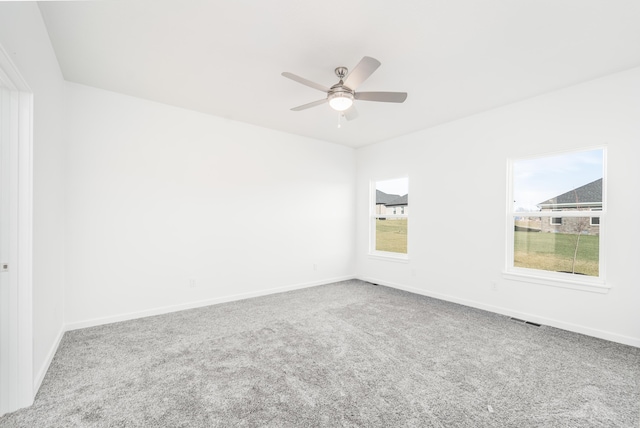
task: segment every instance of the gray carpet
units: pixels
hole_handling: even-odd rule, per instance
[[[640,349],[543,326],[539,327],[515,322],[506,317],[360,281],[349,281],[318,287],[81,330],[66,333],[33,406],[1,417],[0,427],[471,427],[640,427]]]

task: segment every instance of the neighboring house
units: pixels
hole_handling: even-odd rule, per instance
[[[403,196],[392,194],[387,194],[379,190],[376,190],[376,214],[381,215],[403,214],[408,215],[408,194]]]
[[[386,214],[404,214],[408,215],[408,194],[397,198],[386,204]]]
[[[602,210],[602,178],[537,204],[541,211],[581,210],[586,211],[593,211]],[[599,235],[599,217],[589,217],[587,212],[584,216],[590,218],[587,222],[583,218],[557,217],[542,218],[541,227],[541,232],[562,233],[574,233],[581,232],[584,234],[595,235]]]

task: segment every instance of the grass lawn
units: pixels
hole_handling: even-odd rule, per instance
[[[390,219],[384,220],[376,219],[376,250],[381,251],[386,251],[407,254],[407,219]]]
[[[514,238],[514,266],[551,271],[563,271],[572,272],[572,264],[577,236],[573,234],[535,233],[516,231]],[[578,248],[575,272],[592,276],[599,276],[599,236],[589,235],[581,235]]]

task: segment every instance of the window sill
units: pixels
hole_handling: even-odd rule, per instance
[[[582,281],[574,279],[568,279],[557,277],[542,275],[525,271],[503,271],[503,278],[516,281],[531,283],[576,290],[604,294],[608,293],[611,288],[611,286],[600,280],[590,281],[586,280]]]
[[[394,262],[405,263],[409,263],[409,258],[407,254],[398,253],[384,252],[370,252],[368,255],[369,259],[388,261]]]

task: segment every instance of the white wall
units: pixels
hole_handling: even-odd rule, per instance
[[[33,365],[35,383],[39,384],[57,347],[63,329],[64,245],[64,184],[63,179],[64,143],[63,136],[64,104],[64,81],[36,2],[0,2],[0,44],[12,57],[14,63],[34,93],[33,178]]]
[[[352,277],[355,270],[355,149],[305,138],[70,83],[67,84],[70,126],[67,157],[66,322],[73,328],[314,284]],[[189,279],[196,279],[196,287],[190,287]]]
[[[640,232],[638,188],[640,184],[640,68],[630,70],[437,127],[360,149],[357,153],[357,273],[359,277],[445,299],[600,337],[640,346],[640,269]],[[505,266],[506,167],[508,158],[604,144],[608,145],[608,208],[606,246],[607,280],[613,287],[607,295],[502,279]],[[407,174],[410,178],[409,264],[382,261],[367,257],[369,180],[389,179]],[[497,290],[492,292],[491,281],[497,281]]]

